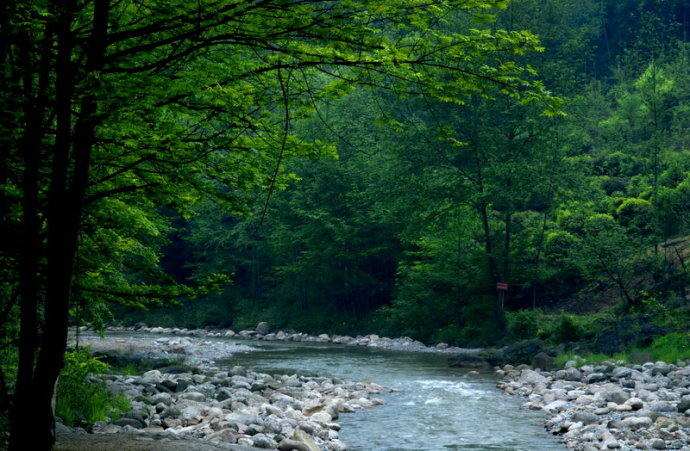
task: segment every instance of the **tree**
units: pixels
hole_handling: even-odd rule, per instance
[[[289,2],[281,0],[237,1],[211,0],[192,5],[182,0],[168,3],[97,0],[81,3],[73,1],[11,2],[5,7],[3,34],[3,114],[10,119],[5,126],[4,193],[17,193],[3,198],[3,224],[20,238],[21,248],[8,250],[17,273],[20,308],[19,364],[13,414],[12,449],[51,447],[53,439],[53,416],[50,405],[65,350],[69,308],[77,289],[89,293],[104,291],[107,298],[145,298],[149,293],[147,277],[118,277],[116,267],[101,279],[95,271],[81,273],[88,266],[84,236],[97,237],[109,224],[104,211],[135,213],[132,204],[149,212],[158,204],[184,211],[200,196],[234,202],[266,179],[261,175],[266,155],[274,155],[277,171],[269,179],[269,193],[280,171],[283,151],[300,147],[289,138],[292,106],[314,73],[324,74],[328,81],[318,86],[321,93],[346,83],[383,85],[399,93],[430,95],[450,102],[483,90],[487,84],[498,84],[508,93],[530,100],[544,97],[543,85],[528,81],[532,73],[512,62],[514,56],[540,48],[537,39],[529,32],[496,30],[481,26],[492,9],[506,6],[503,0],[463,0],[430,5],[423,1],[369,0],[341,2]],[[122,291],[108,287],[116,279]],[[175,296],[158,291],[154,297]]]

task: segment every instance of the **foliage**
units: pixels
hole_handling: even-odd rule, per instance
[[[612,312],[630,320],[629,329],[643,331],[648,340],[670,328],[660,326],[648,330],[636,323],[647,317],[656,322],[683,315],[677,299],[683,297],[687,275],[685,247],[663,243],[681,241],[690,231],[687,215],[690,137],[685,116],[689,104],[688,45],[678,40],[676,16],[639,17],[636,10],[593,2],[550,2],[515,2],[496,15],[496,23],[533,29],[549,43],[543,54],[524,53],[517,61],[538,68],[540,77],[568,100],[561,107],[565,115],[544,115],[544,108],[506,97],[468,94],[460,104],[435,98],[393,95],[388,89],[349,88],[337,98],[318,98],[312,104],[313,114],[295,122],[294,131],[301,139],[331,141],[337,145],[337,155],[286,158],[285,171],[294,175],[273,197],[260,222],[206,207],[189,223],[183,261],[203,273],[231,268],[234,283],[222,295],[225,304],[212,295],[188,306],[193,312],[219,311],[222,321],[204,312],[205,324],[247,328],[264,319],[278,326],[303,330],[406,335],[428,342],[445,341],[463,345],[482,345],[539,337],[551,343],[589,341],[596,347],[630,345]],[[607,44],[616,57],[601,54],[597,46],[604,39],[601,24],[608,20],[636,28],[669,21],[654,41],[665,50],[640,64],[629,51],[644,45],[626,32]],[[182,310],[148,314],[150,323],[184,321]],[[503,280],[511,285],[502,305],[494,287]]]
[[[113,395],[108,392],[103,382],[96,379],[92,376],[104,373],[108,370],[108,366],[92,356],[87,348],[81,348],[65,354],[65,366],[60,375],[56,393],[56,414],[67,425],[89,425],[96,422],[116,419],[131,409],[131,405],[128,399],[123,395]]]
[[[682,0],[447,0],[356,0],[337,2],[234,1],[168,2],[163,9],[151,2],[97,0],[79,3],[8,2],[0,17],[4,45],[0,49],[0,146],[5,150],[0,175],[0,289],[0,327],[3,391],[16,396],[17,426],[38,423],[45,449],[51,446],[49,409],[35,419],[28,407],[51,396],[64,351],[64,333],[69,324],[88,324],[100,329],[113,320],[193,327],[252,327],[257,320],[309,332],[378,333],[471,346],[539,339],[550,344],[572,343],[603,354],[649,345],[660,335],[686,332],[690,209],[690,91],[688,25]]]
[[[678,332],[656,338],[649,347],[635,351],[649,353],[649,356],[655,361],[662,361],[676,363],[679,361],[687,361],[690,357],[690,334]]]
[[[571,352],[559,354],[555,359],[556,366],[563,367],[567,361],[574,361],[578,367],[590,364],[595,364],[607,361],[614,361],[638,363],[643,363],[651,361],[662,361],[670,363],[684,362],[690,359],[690,335],[686,332],[677,332],[657,337],[649,346],[643,347],[632,347],[623,352],[614,354],[585,354],[581,355]]]
[[[358,0],[337,2],[239,1],[229,0],[190,2],[175,0],[167,3],[96,0],[92,2],[30,2],[23,0],[3,4],[1,17],[0,96],[3,160],[0,176],[0,222],[2,226],[2,290],[20,304],[14,449],[28,441],[46,449],[52,446],[52,417],[46,405],[39,409],[37,438],[29,435],[29,406],[51,399],[65,350],[65,334],[70,322],[102,328],[111,318],[114,304],[129,309],[160,307],[224,292],[233,277],[252,276],[257,283],[244,285],[240,298],[274,295],[296,312],[306,304],[328,308],[326,296],[356,318],[390,302],[396,261],[386,253],[398,240],[396,227],[381,226],[356,195],[342,196],[340,205],[322,206],[326,190],[348,192],[359,185],[352,167],[341,181],[333,138],[306,132],[320,107],[360,89],[374,90],[402,102],[427,102],[453,109],[465,106],[470,99],[498,99],[552,118],[561,114],[562,101],[551,94],[524,56],[545,50],[536,35],[528,30],[497,26],[497,16],[509,6],[505,0],[450,0],[431,4],[420,0]],[[276,203],[276,196],[307,176],[319,174],[324,178],[311,177],[311,191],[292,190]],[[265,256],[271,276],[238,267]],[[285,213],[268,225],[265,218],[278,207]],[[385,244],[374,242],[379,235],[389,237]],[[323,164],[311,166],[308,162],[321,158]]]

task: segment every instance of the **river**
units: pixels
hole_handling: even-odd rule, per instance
[[[230,369],[233,365],[242,365],[262,372],[325,376],[357,381],[374,382],[394,391],[383,395],[384,404],[370,409],[341,415],[338,421],[341,426],[340,437],[352,450],[530,450],[559,450],[564,448],[557,438],[547,433],[543,427],[544,417],[542,413],[521,408],[522,398],[507,396],[496,387],[496,379],[492,372],[479,372],[448,366],[447,355],[430,353],[395,352],[378,349],[331,344],[282,341],[265,341],[211,337],[183,339],[186,357],[190,364],[210,363]],[[109,333],[103,339],[88,333],[83,339],[94,351],[115,350],[131,355],[160,355],[171,342],[182,340],[176,336],[132,332]]]
[[[447,357],[433,354],[401,353],[324,344],[252,341],[243,340],[237,343],[252,346],[252,351],[239,353],[224,362],[229,365],[239,364],[253,367],[261,371],[324,375],[355,380],[372,381],[396,391],[383,396],[385,404],[370,410],[340,416],[341,439],[354,450],[431,450],[442,449],[465,450],[556,450],[564,448],[556,439],[545,431],[542,425],[544,418],[541,414],[520,408],[520,399],[507,396],[495,387],[496,379],[491,373],[472,373],[468,370],[448,366]]]

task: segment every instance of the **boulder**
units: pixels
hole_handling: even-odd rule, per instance
[[[551,413],[558,413],[563,411],[567,409],[570,404],[567,401],[563,400],[556,400],[544,406],[543,409],[544,410]]]
[[[572,421],[582,423],[583,425],[587,425],[591,424],[598,423],[599,417],[595,414],[591,412],[585,411],[576,411],[572,416]]]
[[[182,409],[180,417],[186,420],[201,419],[201,407],[193,405],[189,405]]]
[[[253,445],[258,448],[270,449],[274,449],[279,445],[273,439],[266,435],[262,433],[258,433],[252,437]]]
[[[531,363],[534,368],[538,368],[544,370],[550,370],[555,366],[553,357],[548,354],[544,352],[538,352],[533,358]]]
[[[671,402],[663,401],[655,401],[648,404],[648,408],[651,412],[660,413],[669,413],[676,412],[677,408]]]
[[[581,381],[582,377],[581,371],[574,367],[569,367],[565,369],[557,371],[554,376],[558,380],[563,380],[568,381],[577,382]]]
[[[630,368],[624,367],[617,367],[615,368],[614,368],[611,375],[615,379],[629,378],[632,374],[632,370]]]
[[[636,430],[648,427],[652,425],[652,420],[648,417],[625,417],[621,422],[623,426],[628,428],[632,430]]]
[[[629,398],[629,399],[625,401],[625,404],[630,406],[632,410],[641,410],[644,405],[642,400],[638,398],[634,397],[635,398]]]
[[[149,384],[155,385],[153,384],[159,383],[163,381],[163,377],[161,372],[158,370],[153,370],[145,372],[141,377],[141,381],[144,383]]]
[[[663,450],[668,449],[664,440],[660,438],[655,438],[651,440],[650,440],[649,444],[650,448],[658,450]]]
[[[168,393],[159,393],[154,395],[150,398],[150,402],[152,405],[156,405],[160,403],[167,405],[170,405],[172,402],[172,396]]]
[[[606,376],[602,373],[590,373],[592,374],[588,374],[585,378],[585,381],[589,384],[599,382],[606,380]]]
[[[654,363],[654,367],[652,369],[652,375],[664,375],[664,376],[671,372],[674,368],[673,366],[664,362],[659,361],[659,362]]]
[[[179,396],[181,397],[181,398],[190,400],[200,402],[205,400],[206,396],[200,392],[190,391],[191,392],[186,392]]]
[[[166,388],[170,391],[173,392],[176,390],[177,386],[177,382],[174,381],[169,379],[165,379],[167,380],[164,380],[159,384]]]
[[[318,423],[324,424],[328,423],[332,421],[332,419],[331,415],[326,412],[322,411],[312,414],[310,418],[314,421]]]
[[[309,447],[304,443],[294,440],[285,438],[278,444],[277,449],[280,451],[310,451]]]
[[[685,399],[683,399],[678,403],[676,407],[678,412],[683,413],[689,410],[690,408],[690,398],[685,397]]]
[[[538,372],[530,369],[522,370],[520,377],[518,381],[519,382],[524,385],[543,385],[547,383],[547,378]]]
[[[630,394],[618,387],[613,385],[605,388],[601,392],[604,399],[608,402],[613,402],[617,404],[622,404],[626,402],[630,398]]]
[[[130,426],[137,429],[141,429],[145,427],[145,423],[144,425],[140,420],[132,418],[131,418],[124,417],[114,421],[113,422],[114,425],[123,427],[126,426]]]
[[[304,446],[299,450],[310,451],[320,451],[321,449],[308,434],[304,431],[300,429],[296,429],[293,434],[290,440],[300,443]]]
[[[261,335],[265,335],[269,333],[270,331],[270,327],[268,323],[266,322],[259,322],[256,327],[255,330],[256,333]]]
[[[181,415],[181,411],[179,407],[173,405],[166,408],[161,414],[161,418],[177,418]]]

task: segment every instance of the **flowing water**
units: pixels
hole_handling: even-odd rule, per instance
[[[398,353],[333,345],[274,342],[241,342],[253,346],[252,351],[235,355],[225,363],[251,366],[261,371],[319,375],[374,382],[397,391],[382,396],[386,404],[369,410],[343,415],[338,420],[342,427],[340,434],[342,440],[355,450],[558,450],[564,447],[543,429],[543,415],[520,408],[520,399],[505,395],[495,387],[496,379],[490,374],[469,373],[469,370],[449,367],[446,357],[432,354]]]

